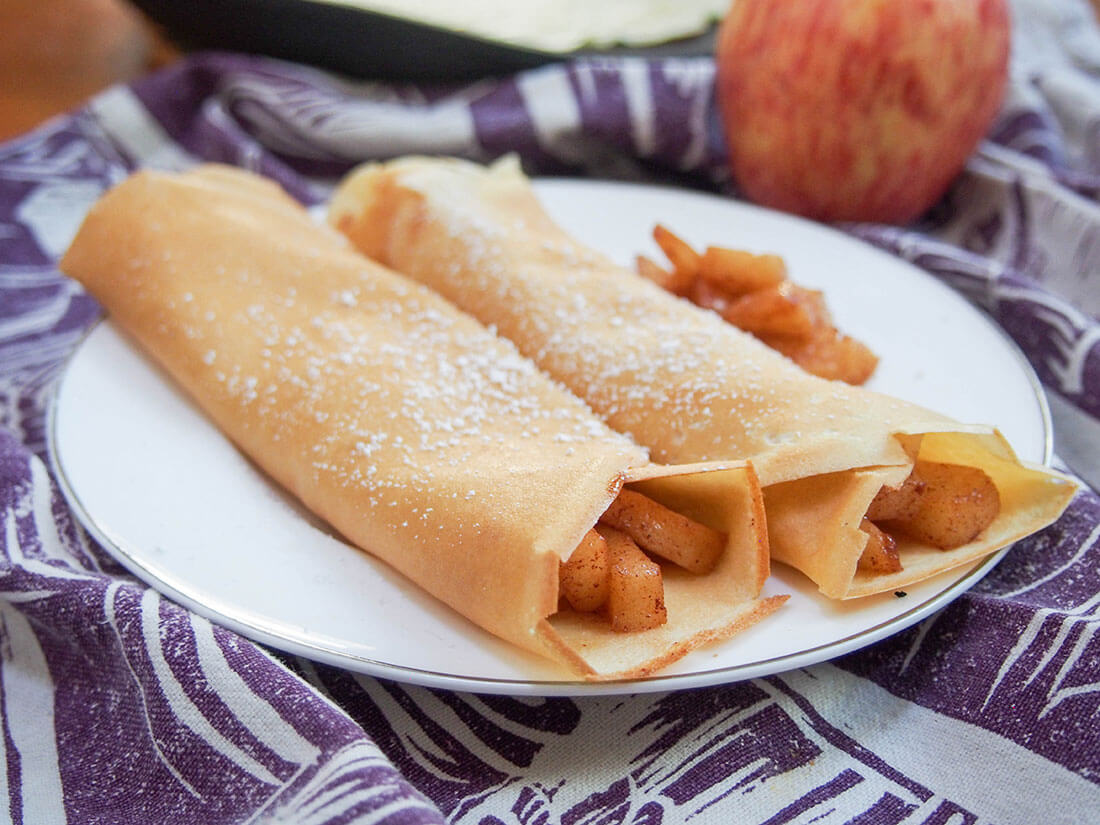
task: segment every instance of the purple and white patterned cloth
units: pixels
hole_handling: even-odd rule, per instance
[[[708,58],[580,60],[468,86],[431,88],[352,83],[309,69],[239,55],[198,55],[130,86],[111,89],[77,111],[0,148],[0,788],[8,821],[20,823],[474,823],[481,825],[572,823],[1064,823],[1100,823],[1100,497],[1086,488],[1056,525],[1018,544],[974,590],[908,631],[830,663],[727,686],[638,696],[534,699],[463,694],[384,681],[268,651],[179,607],[127,574],[75,523],[52,476],[45,450],[47,407],[58,370],[100,309],[55,267],[85,210],[106,188],[137,167],[180,168],[204,159],[238,164],[271,176],[308,204],[317,201],[354,162],[418,151],[483,159],[518,151],[530,171],[663,181],[730,192]],[[920,224],[904,228],[857,224],[843,229],[908,259],[956,287],[998,321],[1026,352],[1051,397],[1060,459],[1084,473],[1100,472],[1100,36],[1087,2],[1019,0],[1011,91],[990,135],[948,195]]]

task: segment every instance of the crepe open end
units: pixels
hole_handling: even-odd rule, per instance
[[[436,294],[356,254],[340,234],[316,222],[276,185],[238,169],[205,165],[182,175],[141,171],[113,188],[91,209],[60,266],[101,302],[112,321],[178,383],[240,450],[355,546],[377,556],[470,621],[498,636],[564,664],[563,678],[614,679],[648,675],[708,640],[729,637],[777,608],[785,597],[759,598],[769,563],[761,488],[750,463],[739,461],[655,464],[634,441],[608,428],[587,406],[487,329]],[[604,618],[559,609],[559,568],[625,485],[701,520],[728,536],[719,564],[709,575],[666,575],[667,625],[640,633],[614,633]],[[309,570],[309,547],[302,547],[302,570]]]
[[[850,598],[891,590],[981,558],[1053,522],[1077,490],[1074,482],[1055,471],[1018,460],[1008,443],[993,426],[959,423],[926,408],[862,388],[818,378],[714,314],[680,299],[573,239],[550,219],[517,163],[509,157],[488,167],[457,159],[410,157],[361,167],[347,176],[333,196],[328,219],[366,255],[432,288],[516,344],[519,350],[590,405],[614,429],[629,434],[659,462],[751,460],[763,486],[772,558],[803,571],[830,598]],[[897,541],[901,569],[887,574],[857,569],[869,537],[859,526],[879,490],[901,484],[921,460],[980,468],[996,485],[1001,507],[992,523],[974,538],[945,551],[902,536]],[[654,224],[670,216],[653,215]]]

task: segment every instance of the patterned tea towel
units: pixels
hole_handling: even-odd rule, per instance
[[[87,207],[107,188],[137,167],[181,168],[204,159],[241,165],[271,176],[308,204],[320,201],[340,174],[359,161],[415,152],[456,154],[482,160],[517,151],[530,172],[659,181],[735,194],[729,186],[709,59],[581,59],[470,85],[423,87],[347,82],[308,68],[237,55],[205,54],[96,97],[81,109],[0,148],[0,788],[8,821],[22,823],[453,823],[527,825],[558,823],[970,823],[1087,825],[1100,822],[1100,497],[1085,487],[1058,523],[1017,545],[973,591],[903,633],[829,663],[729,685],[666,693],[574,698],[540,698],[466,694],[379,680],[262,648],[183,609],[129,575],[77,525],[53,478],[46,452],[48,399],[61,365],[101,312],[55,265]],[[1100,464],[1100,34],[1087,2],[1019,0],[1011,90],[988,138],[943,201],[916,226],[854,225],[840,229],[906,258],[954,287],[994,318],[1025,352],[1045,386],[1055,415],[1058,461],[1096,479]]]

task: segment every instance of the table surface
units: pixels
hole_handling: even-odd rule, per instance
[[[0,141],[22,133],[50,117],[73,108],[92,95],[116,82],[129,80],[175,58],[176,52],[153,26],[122,0],[5,0],[0,6]]]

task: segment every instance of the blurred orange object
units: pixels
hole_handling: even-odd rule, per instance
[[[75,107],[90,96],[115,82],[129,80],[171,57],[169,49],[145,20],[123,0],[3,0],[0,4],[0,140],[25,132],[50,117]]]

